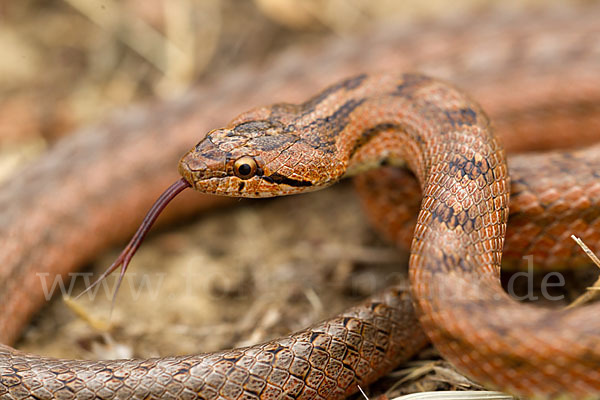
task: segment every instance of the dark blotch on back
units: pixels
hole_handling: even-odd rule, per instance
[[[477,115],[475,111],[470,108],[463,108],[456,110],[450,110],[444,111],[448,122],[454,127],[458,127],[463,125],[470,126],[477,124]]]
[[[375,126],[364,131],[361,134],[354,144],[354,145],[350,153],[350,157],[354,156],[357,151],[373,139],[380,133],[383,131],[392,129],[401,130],[401,128],[399,125],[391,123],[384,123]]]
[[[337,137],[341,131],[345,128],[348,123],[348,118],[351,113],[365,101],[364,97],[359,99],[353,99],[349,100],[338,108],[334,113],[323,118],[319,118],[313,121],[309,124],[299,129],[302,133],[302,141],[314,148],[326,152],[334,152]]]
[[[363,73],[357,76],[349,78],[343,81],[333,85],[327,88],[317,95],[302,104],[301,107],[303,111],[303,114],[307,114],[313,111],[318,104],[331,95],[341,90],[352,90],[356,88],[361,85],[368,75]]]
[[[395,92],[391,93],[394,95],[403,96],[410,98],[415,90],[421,86],[426,83],[431,82],[431,78],[418,74],[408,73],[403,75],[403,79],[401,83],[397,86]]]

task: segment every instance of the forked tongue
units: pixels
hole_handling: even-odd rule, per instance
[[[104,273],[86,289],[75,298],[76,300],[96,286],[110,274],[121,266],[120,274],[113,296],[112,302],[114,307],[115,299],[129,264],[132,258],[138,249],[154,222],[170,201],[185,189],[192,186],[183,178],[173,184],[158,198],[144,218],[141,224],[134,235],[115,261],[112,263]]]

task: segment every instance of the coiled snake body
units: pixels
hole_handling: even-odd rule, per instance
[[[290,194],[324,187],[368,167],[405,162],[418,179],[424,193],[411,250],[410,272],[412,297],[398,288],[391,288],[336,317],[292,335],[250,347],[203,355],[144,360],[82,361],[56,360],[25,354],[0,344],[0,395],[4,398],[202,398],[211,399],[340,398],[357,390],[357,384],[366,385],[422,347],[429,338],[452,363],[480,382],[522,395],[548,397],[568,395],[579,398],[600,396],[600,322],[590,316],[598,315],[598,305],[565,311],[545,310],[515,303],[499,286],[499,266],[508,215],[509,175],[502,149],[491,132],[489,119],[476,103],[452,86],[419,74],[361,74],[335,85],[301,105],[281,104],[256,109],[238,117],[223,129],[214,130],[180,161],[180,172],[195,189],[210,193],[256,197]],[[535,166],[517,160],[510,176],[519,188],[516,198],[524,193],[540,197],[539,181],[544,171],[532,176]],[[577,162],[598,163],[598,147],[584,151],[551,155],[548,159],[564,168]],[[595,182],[598,170],[592,167],[579,172],[577,180]],[[523,213],[531,198],[515,206]],[[598,216],[594,214],[585,221],[592,225]],[[600,201],[594,197],[591,206]]]

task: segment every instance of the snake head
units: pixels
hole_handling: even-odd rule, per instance
[[[269,197],[292,194],[314,190],[327,186],[339,178],[343,173],[343,168],[331,168],[334,156],[315,147],[302,138],[302,134],[296,131],[294,125],[281,119],[267,118],[259,119],[255,111],[245,117],[239,117],[225,128],[213,130],[181,159],[179,165],[179,172],[196,190],[206,193],[239,197]],[[269,112],[263,111],[262,116]]]

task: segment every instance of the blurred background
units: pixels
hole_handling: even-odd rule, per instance
[[[511,0],[499,2],[480,0],[456,0],[450,4],[442,0],[418,1],[366,0],[21,0],[0,0],[0,182],[19,165],[42,151],[55,140],[79,127],[100,119],[113,109],[157,98],[172,98],[196,84],[242,64],[252,63],[259,65],[286,48],[319,41],[329,36],[357,35],[386,24],[406,25],[427,19],[460,17],[465,14],[512,12],[527,7],[544,7],[561,1],[533,0]]]

